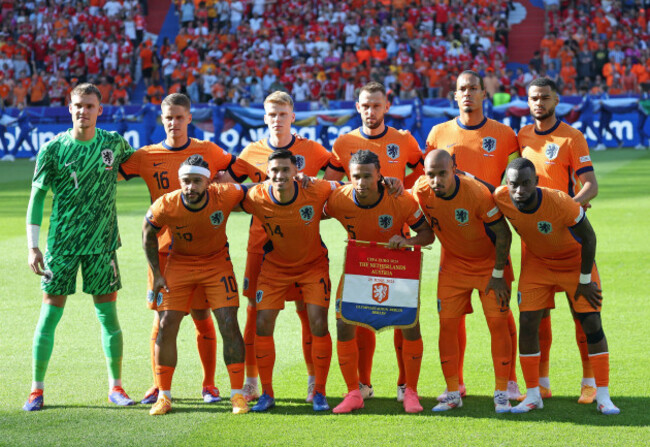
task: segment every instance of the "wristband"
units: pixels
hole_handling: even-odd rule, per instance
[[[581,284],[589,284],[592,282],[591,277],[591,273],[586,274],[582,274],[581,272],[579,282]]]
[[[27,224],[26,228],[27,232],[27,241],[28,249],[38,248],[39,236],[40,230],[40,226],[32,224]]]
[[[502,268],[501,270],[494,268],[492,273],[492,277],[495,278],[500,279],[504,277],[504,271]]]

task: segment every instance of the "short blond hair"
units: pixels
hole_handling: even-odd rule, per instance
[[[191,107],[191,102],[189,97],[181,93],[172,93],[164,98],[161,104],[161,108],[167,106],[167,107],[176,106],[183,106],[186,110],[190,111]]]
[[[94,95],[98,98],[100,105],[102,101],[102,96],[100,91],[94,84],[90,83],[84,83],[78,85],[72,89],[70,93],[70,97],[77,96]]]
[[[264,103],[265,104],[269,103],[281,105],[289,105],[293,110],[294,102],[291,96],[287,93],[283,91],[275,91],[270,94],[265,98]]]

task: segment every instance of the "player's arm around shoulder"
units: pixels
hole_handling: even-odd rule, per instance
[[[402,209],[407,213],[406,222],[409,226],[417,234],[411,238],[406,238],[400,235],[395,235],[389,240],[388,247],[395,249],[403,248],[408,245],[426,246],[432,244],[435,238],[433,231],[419,205],[415,198],[410,194],[405,194],[397,199]]]

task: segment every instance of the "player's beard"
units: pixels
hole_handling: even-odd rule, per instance
[[[186,202],[193,205],[201,202],[205,196],[206,192],[206,191],[201,192],[196,199],[190,199],[187,194],[183,194],[184,197]]]
[[[536,199],[535,194],[535,192],[534,192],[530,194],[530,196],[524,201],[514,201],[513,199],[513,203],[518,210],[521,211],[525,211],[530,209],[530,207],[535,200]]]
[[[379,128],[384,122],[384,118],[382,115],[381,119],[377,119],[372,125],[370,124],[366,121],[363,122],[364,126],[369,129],[374,129],[372,130]]]
[[[539,121],[543,121],[552,116],[555,114],[555,108],[552,108],[542,115],[540,116],[534,116],[535,120]]]

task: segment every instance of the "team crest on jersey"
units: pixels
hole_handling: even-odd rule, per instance
[[[372,285],[372,297],[376,302],[380,304],[384,302],[388,299],[389,293],[389,288],[388,284],[382,283],[376,283]]]
[[[550,161],[554,160],[557,156],[559,152],[559,147],[558,145],[553,143],[549,143],[546,147],[545,152],[545,154],[549,161]]]
[[[497,142],[495,138],[491,137],[486,137],[482,139],[482,147],[485,152],[490,153],[494,152],[496,150],[496,146]]]
[[[101,154],[102,160],[107,167],[107,169],[111,167],[113,167],[112,166],[114,162],[114,154],[112,150],[107,148],[101,151]]]
[[[537,227],[540,232],[544,234],[548,234],[552,232],[552,224],[549,222],[545,221],[541,221],[537,223]]]
[[[314,216],[314,210],[312,206],[308,205],[303,207],[299,209],[300,216],[303,221],[307,221],[307,222],[312,220]]]
[[[378,218],[378,224],[382,229],[386,230],[390,229],[393,225],[393,217],[390,215],[380,215]]]
[[[262,301],[263,297],[263,291],[261,290],[257,290],[255,295],[256,303],[260,303]]]
[[[300,155],[295,155],[296,162],[296,166],[298,171],[302,171],[304,169],[305,165],[305,160],[304,156]]]
[[[398,159],[400,154],[400,148],[397,144],[391,143],[386,146],[386,152],[388,157],[394,160]]]
[[[458,208],[459,209],[455,209],[455,218],[459,223],[460,224],[465,224],[468,222],[469,218],[469,213],[466,209]]]
[[[222,223],[224,219],[223,212],[219,210],[211,214],[210,217],[211,224],[214,226],[218,226]]]

